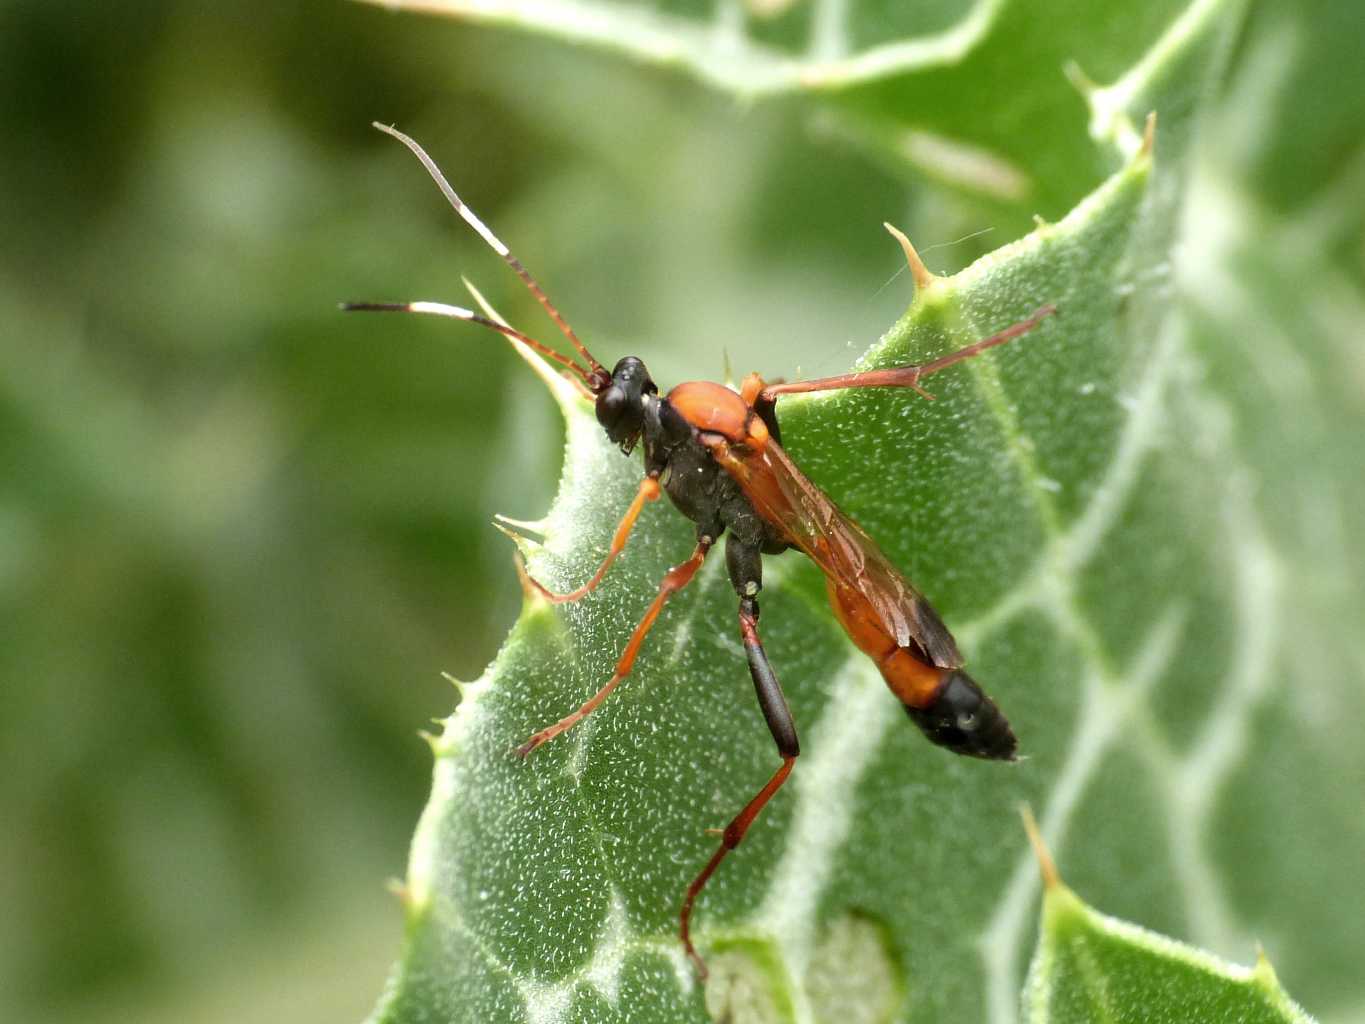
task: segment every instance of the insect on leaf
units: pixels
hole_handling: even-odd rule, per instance
[[[599,688],[668,566],[684,560],[694,543],[689,525],[662,505],[650,507],[604,585],[585,601],[553,608],[531,599],[493,665],[470,685],[437,740],[433,794],[415,836],[407,886],[408,939],[374,1021],[1016,1021],[1040,887],[1012,809],[1028,799],[1078,884],[1128,919],[1248,959],[1259,905],[1285,878],[1264,865],[1260,890],[1240,888],[1212,829],[1255,731],[1286,765],[1304,754],[1348,764],[1350,749],[1317,743],[1315,727],[1269,698],[1292,671],[1284,534],[1261,500],[1259,465],[1238,442],[1239,400],[1208,383],[1195,331],[1177,314],[1180,266],[1208,240],[1189,236],[1176,252],[1196,137],[1243,17],[1236,0],[1130,6],[1096,19],[1037,18],[1029,4],[998,0],[924,39],[859,37],[835,65],[792,55],[793,19],[839,5],[778,4],[761,43],[772,62],[720,64],[700,32],[677,32],[666,50],[656,29],[688,16],[664,5],[542,3],[543,29],[689,65],[710,82],[752,93],[787,91],[827,103],[838,125],[899,165],[935,163],[954,186],[1048,212],[1061,196],[1086,198],[954,276],[931,282],[857,365],[871,369],[926,359],[983,337],[1052,302],[1060,312],[1034,334],[933,379],[934,403],[903,391],[784,397],[779,407],[784,444],[805,473],[852,515],[944,615],[974,675],[1010,715],[1026,759],[1011,767],[957,759],[926,744],[829,615],[820,574],[794,553],[768,560],[762,597],[764,641],[792,704],[804,751],[788,784],[705,892],[692,923],[713,978],[703,991],[683,957],[675,932],[681,891],[715,847],[714,835],[777,766],[770,738],[752,697],[722,559],[715,557],[662,615],[630,679],[590,719],[520,762],[509,751]],[[604,439],[588,404],[552,377],[568,428],[560,492],[526,552],[531,573],[556,590],[590,577],[641,473]],[[1149,982],[1195,997],[1205,982],[1183,955],[1053,896],[1031,994],[1055,1014],[1096,992],[1086,962],[1113,969],[1114,1019],[1127,1020]],[[1064,62],[1077,57],[1102,85],[1072,96],[1074,122],[1027,119],[1056,109]],[[1299,921],[1300,970],[1334,950]],[[1296,784],[1261,773],[1258,787],[1291,814]],[[524,20],[524,4],[479,4],[481,18]],[[422,6],[468,14],[468,4],[434,2]],[[1229,829],[1265,817],[1224,815]]]

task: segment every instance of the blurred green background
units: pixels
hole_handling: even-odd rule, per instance
[[[513,619],[518,599],[507,543],[486,525],[494,512],[534,519],[554,489],[562,430],[543,390],[497,340],[436,321],[339,315],[338,299],[464,299],[462,272],[523,329],[551,337],[516,280],[449,212],[408,154],[368,126],[391,121],[423,141],[463,194],[530,266],[604,363],[637,352],[661,381],[721,374],[724,360],[774,375],[839,371],[903,311],[911,291],[880,221],[905,224],[936,271],[951,272],[1026,229],[1031,211],[1056,219],[1085,191],[1012,210],[939,187],[863,151],[796,99],[746,105],[671,73],[541,40],[338,2],[266,5],[147,2],[114,5],[15,3],[0,8],[0,709],[0,1021],[357,1021],[370,1009],[399,946],[401,917],[384,879],[402,875],[409,836],[427,794],[431,759],[416,731],[455,701],[440,672],[476,677]],[[1279,233],[1291,224],[1335,285],[1314,332],[1358,340],[1364,271],[1361,82],[1338,71],[1359,20],[1346,2],[1291,16],[1261,5],[1239,50],[1238,90],[1266,87],[1246,104],[1230,89],[1224,125],[1262,118],[1272,127],[1234,175]],[[1253,63],[1299,32],[1293,73],[1269,79]],[[1087,113],[1079,96],[1055,116],[1083,134]],[[1365,380],[1348,376],[1333,383],[1357,413]],[[1331,92],[1337,101],[1307,112],[1282,98]],[[1239,272],[1253,284],[1274,274],[1249,256]],[[1360,493],[1346,461],[1342,487]]]
[[[497,340],[437,321],[341,316],[338,299],[429,298],[465,302],[461,272],[526,329],[550,337],[512,274],[447,209],[409,154],[368,126],[378,118],[413,132],[540,278],[604,361],[638,350],[663,380],[720,374],[726,349],[739,367],[841,369],[905,308],[908,281],[876,290],[902,263],[879,222],[906,217],[904,190],[843,146],[825,144],[784,104],[748,110],[689,81],[545,42],[341,3],[7,5],[0,15],[0,238],[0,700],[0,823],[0,1021],[358,1020],[371,1007],[401,940],[401,914],[384,881],[403,874],[408,840],[429,788],[430,754],[416,732],[455,702],[441,671],[472,679],[493,655],[518,606],[509,545],[487,525],[493,513],[538,516],[555,488],[562,428],[543,388]],[[794,197],[805,205],[802,221],[780,219]]]

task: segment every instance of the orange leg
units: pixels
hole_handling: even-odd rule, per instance
[[[658,593],[634,631],[616,665],[611,679],[581,707],[556,723],[537,732],[515,750],[517,755],[524,758],[539,746],[569,729],[597,708],[602,702],[630,673],[644,639],[670,597],[689,583],[705,559],[711,543],[698,543],[691,557],[685,562],[669,570],[660,585]]]
[[[693,946],[690,936],[690,916],[696,898],[726,855],[740,843],[748,829],[766,804],[786,780],[795,763],[795,755],[783,757],[782,764],[762,789],[724,829],[721,844],[686,890],[680,913],[680,934],[686,953],[702,979],[707,977],[707,968]]]
[[[607,554],[597,571],[587,582],[575,590],[565,593],[554,593],[530,577],[525,571],[518,552],[518,572],[525,583],[546,601],[556,604],[577,601],[594,590],[604,577],[612,563],[624,548],[636,522],[645,504],[658,500],[661,492],[657,477],[646,477],[641,483],[637,494],[617,527]]]
[[[763,389],[759,397],[766,401],[774,401],[779,395],[855,388],[882,387],[909,387],[930,401],[934,397],[918,385],[921,379],[947,367],[975,356],[987,349],[1010,341],[1034,329],[1042,320],[1056,312],[1055,306],[1048,304],[1038,309],[1032,316],[1001,331],[994,335],[924,364],[855,373],[798,382],[772,384]]]
[[[752,597],[741,598],[739,618],[742,636],[759,704],[782,759],[782,764],[764,786],[723,830],[721,844],[686,890],[680,912],[680,937],[686,953],[702,979],[706,979],[707,971],[690,938],[690,918],[695,900],[726,855],[740,844],[748,829],[767,803],[787,779],[799,754],[799,745],[794,722],[777,678],[769,663],[757,631],[758,605]]]

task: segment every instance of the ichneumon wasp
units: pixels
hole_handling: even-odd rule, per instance
[[[832,610],[854,644],[872,659],[911,719],[932,742],[958,754],[999,761],[1014,761],[1018,744],[1003,713],[967,673],[953,637],[931,605],[879,550],[873,540],[800,471],[781,446],[776,404],[781,395],[853,388],[902,387],[932,399],[919,384],[925,377],[1031,331],[1056,310],[1050,304],[993,335],[927,363],[771,385],[752,373],[737,391],[717,383],[691,380],[661,396],[644,363],[633,355],[621,358],[610,372],[594,358],[525,267],[460,198],[422,146],[396,129],[376,123],[375,127],[399,140],[417,157],[455,211],[511,266],[582,359],[585,366],[504,323],[462,307],[434,302],[346,303],[345,310],[422,313],[471,322],[523,343],[560,366],[595,403],[596,418],[625,455],[642,446],[645,475],[598,569],[587,582],[571,592],[555,594],[522,572],[526,585],[553,604],[578,600],[596,589],[623,548],[643,507],[664,494],[696,528],[697,544],[690,558],[666,572],[657,593],[626,644],[610,679],[577,710],[535,733],[515,750],[522,758],[584,719],[629,675],[645,639],[669,598],[688,584],[722,534],[729,577],[738,598],[738,624],[757,699],[782,761],[772,776],[723,830],[719,847],[684,891],[680,912],[680,940],[703,978],[707,971],[690,938],[690,919],[696,899],[727,853],[737,847],[758,815],[790,775],[800,750],[795,723],[758,631],[763,556],[797,548],[823,571]],[[887,225],[911,255],[909,241]]]

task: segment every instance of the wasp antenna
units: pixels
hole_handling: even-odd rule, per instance
[[[547,358],[556,362],[575,374],[590,388],[594,379],[589,372],[565,355],[505,324],[500,323],[465,308],[443,303],[423,301],[400,303],[366,302],[347,302],[339,305],[343,311],[414,313],[439,316],[477,324],[525,344]]]
[[[435,162],[414,139],[393,127],[372,121],[374,127],[400,141],[416,156],[452,207],[518,275],[560,330],[588,364],[589,373],[582,375],[591,388],[593,379],[604,386],[610,379],[610,375],[588,350],[534,278],[508,248],[460,198]]]
[[[462,281],[485,315],[497,322],[504,325],[508,325],[506,319],[497,312],[472,282],[466,277],[462,277]],[[574,386],[579,395],[590,401],[595,400],[596,394],[590,386],[582,373],[578,372],[576,367],[574,374],[562,369],[558,374]],[[532,365],[538,374],[542,371],[540,366]]]

